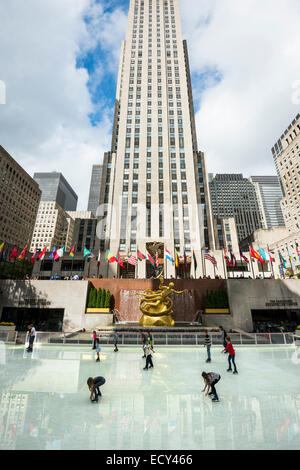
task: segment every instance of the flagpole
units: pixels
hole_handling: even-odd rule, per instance
[[[227,279],[227,270],[225,270],[224,256],[224,252],[223,251],[222,256],[223,267],[224,273],[224,278]]]
[[[255,279],[253,266],[253,262],[250,249],[250,247],[248,244],[249,255],[251,266],[252,273],[253,277],[253,279]]]
[[[271,270],[274,280],[275,278],[275,276],[273,266],[273,262],[271,260],[272,257],[269,249],[269,245],[267,245],[269,257],[269,259],[271,266]]]
[[[240,253],[240,258],[242,269],[243,274],[243,278],[245,278],[245,275],[243,267],[243,263],[241,253],[241,251],[239,247]]]

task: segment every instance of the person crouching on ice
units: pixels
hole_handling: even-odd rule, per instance
[[[96,378],[89,377],[87,381],[87,384],[90,391],[91,392],[90,399],[93,402],[98,402],[98,397],[102,395],[100,390],[100,386],[104,385],[105,383],[106,382],[104,377],[98,376],[100,377],[94,377]]]
[[[202,376],[204,380],[205,384],[205,386],[202,392],[206,392],[205,391],[207,387],[207,391],[205,395],[205,396],[210,395],[214,395],[213,399],[211,400],[214,402],[218,402],[219,400],[215,387],[215,386],[219,381],[221,377],[220,374],[218,374],[213,372],[205,373],[207,372],[202,372]],[[212,390],[209,392],[210,388]]]

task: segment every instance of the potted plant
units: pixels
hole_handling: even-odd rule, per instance
[[[97,291],[97,289],[92,287],[89,293],[88,300],[88,302],[86,312],[88,314],[94,314],[109,313],[110,311],[110,294],[109,290],[101,289],[100,287]]]

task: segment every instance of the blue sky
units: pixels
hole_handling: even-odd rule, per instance
[[[34,172],[61,171],[79,196],[78,210],[86,209],[92,165],[101,163],[105,151],[110,149],[116,85],[121,41],[125,38],[129,0],[24,0],[0,1],[0,79],[6,86],[6,103],[0,105],[0,143],[31,176]],[[274,174],[275,169],[271,153],[272,146],[300,110],[300,0],[178,0],[180,5],[183,35],[188,45],[195,108],[198,146],[206,155],[206,165],[209,172],[239,172],[246,176]]]

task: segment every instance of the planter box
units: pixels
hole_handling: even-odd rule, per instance
[[[15,331],[15,328],[17,327],[13,326],[6,326],[0,325],[0,331]]]
[[[86,314],[92,313],[93,314],[106,314],[110,312],[110,309],[108,308],[87,308],[86,310]]]
[[[210,309],[205,309],[205,314],[230,314],[230,310],[228,308],[226,309],[214,309],[208,308]]]

